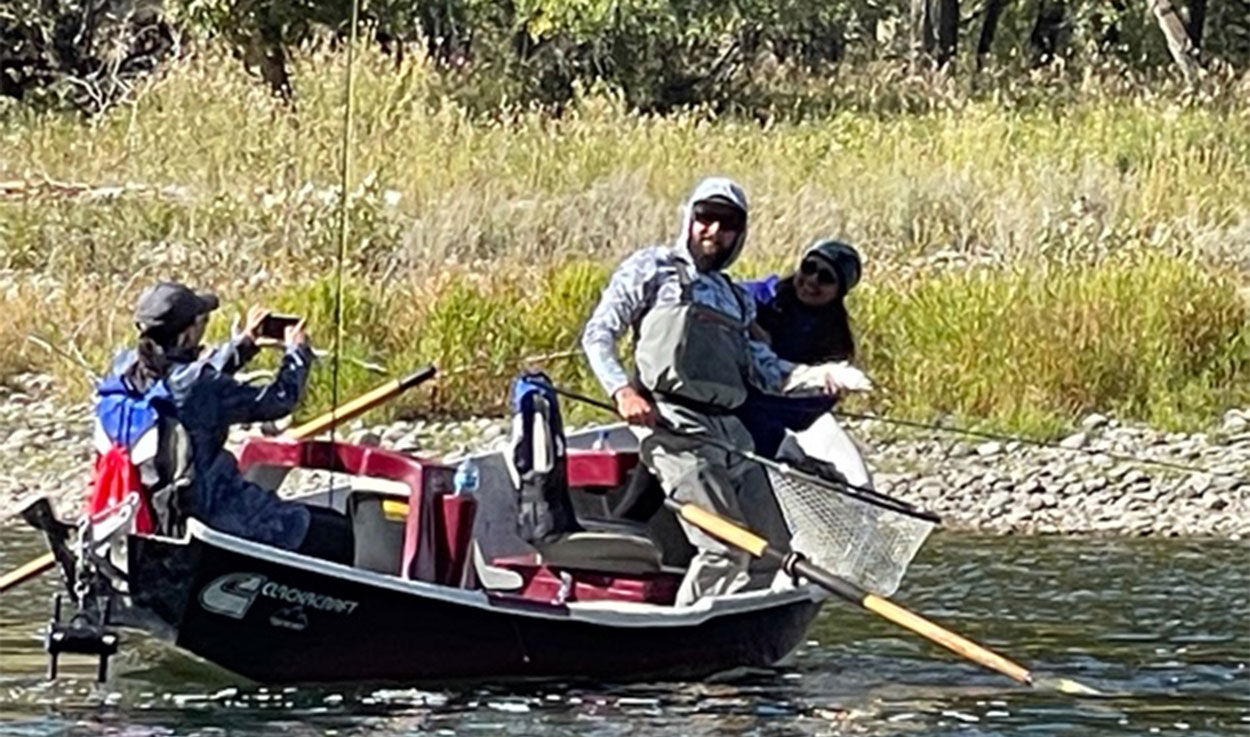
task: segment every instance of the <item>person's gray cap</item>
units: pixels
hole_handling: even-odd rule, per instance
[[[218,297],[210,293],[197,293],[181,283],[173,282],[160,282],[145,290],[139,299],[135,312],[135,322],[143,329],[156,329],[169,332],[180,332],[192,324],[198,316],[214,311],[219,305]]]

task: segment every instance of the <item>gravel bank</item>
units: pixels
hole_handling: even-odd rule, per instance
[[[1006,534],[1208,535],[1234,539],[1250,537],[1250,413],[1249,409],[1226,412],[1220,431],[1208,434],[1172,434],[1120,423],[1097,414],[1084,419],[1081,430],[1061,441],[1065,449],[1038,448],[1014,442],[974,441],[947,433],[899,433],[870,421],[850,422],[851,433],[863,440],[879,488],[939,513],[947,528]],[[90,407],[61,407],[52,401],[48,376],[26,376],[19,391],[0,389],[0,520],[7,517],[20,499],[30,494],[47,494],[63,514],[75,514],[90,482]],[[465,422],[404,422],[368,427],[357,424],[347,434],[354,439],[372,433],[391,449],[435,455],[502,441],[506,431],[503,420],[487,418]],[[1180,471],[1117,460],[1116,456],[1189,464],[1216,472],[1212,474]]]

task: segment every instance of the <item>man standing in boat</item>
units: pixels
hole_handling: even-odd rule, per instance
[[[748,206],[744,190],[731,180],[717,177],[701,181],[685,206],[681,228],[674,245],[644,248],[619,265],[585,328],[582,343],[594,373],[624,419],[639,430],[642,460],[658,479],[666,494],[681,502],[691,503],[746,525],[783,548],[789,534],[761,467],[700,440],[701,435],[746,449],[752,448],[751,436],[732,412],[745,402],[751,389],[777,393],[799,389],[836,391],[866,389],[869,382],[853,367],[796,365],[778,358],[767,345],[751,338],[749,328],[755,317],[755,302],[722,273],[739,257],[746,238]],[[748,555],[725,545],[683,521],[684,531],[697,551],[678,592],[677,605],[690,604],[702,597],[732,593],[749,587]],[[630,328],[635,338],[636,377],[631,381],[618,358],[617,345]]]

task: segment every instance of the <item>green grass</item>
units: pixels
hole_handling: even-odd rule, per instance
[[[343,397],[381,380],[356,361],[380,363],[395,373],[427,361],[481,370],[452,376],[392,407],[392,412],[466,412],[498,405],[519,357],[570,349],[610,267],[635,248],[672,238],[678,204],[701,175],[724,172],[742,181],[752,199],[752,232],[738,276],[791,267],[796,253],[816,236],[834,234],[858,244],[866,257],[865,284],[852,300],[867,369],[885,388],[871,400],[878,408],[919,416],[948,412],[1001,427],[1054,432],[1093,408],[1176,427],[1202,426],[1248,398],[1246,281],[1250,235],[1250,110],[1233,95],[1179,102],[1148,87],[1066,89],[1052,106],[1035,90],[1024,105],[942,88],[919,113],[897,114],[891,88],[869,74],[811,81],[812,94],[857,102],[823,115],[760,122],[689,111],[659,118],[630,112],[611,93],[587,93],[559,115],[519,108],[486,118],[459,105],[439,78],[417,62],[399,69],[367,54],[359,70],[346,310]],[[28,332],[44,335],[102,369],[113,350],[128,338],[130,306],[145,282],[165,275],[217,289],[233,311],[256,301],[308,315],[317,346],[331,346],[341,126],[341,58],[312,55],[297,60],[297,105],[285,107],[211,49],[181,61],[124,107],[95,120],[0,108],[0,180],[148,186],[111,197],[70,196],[43,185],[25,198],[0,199],[0,343],[0,381],[24,370],[54,371],[70,397],[87,396],[80,369],[25,340]],[[582,362],[552,363],[562,380],[590,387]],[[327,363],[321,362],[308,411],[329,402]]]

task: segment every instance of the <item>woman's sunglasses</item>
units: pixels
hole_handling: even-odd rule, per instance
[[[817,281],[824,285],[832,285],[837,284],[838,280],[836,275],[830,270],[813,260],[806,260],[801,263],[800,270],[805,276],[815,276]]]

